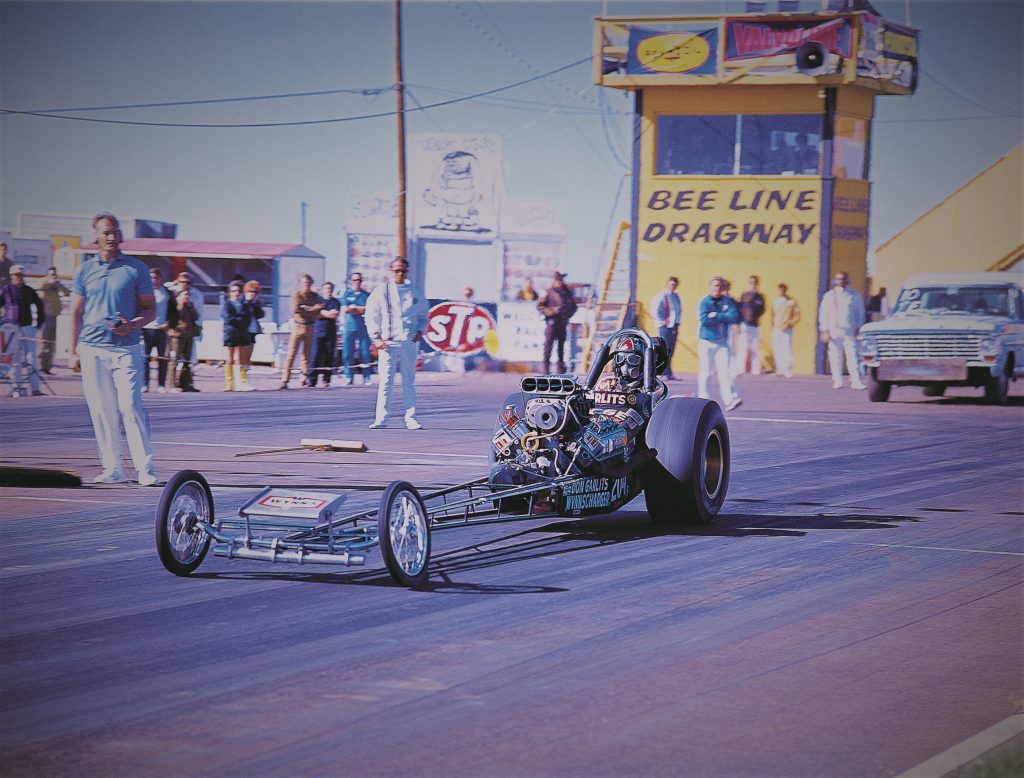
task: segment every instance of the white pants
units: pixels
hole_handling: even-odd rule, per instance
[[[415,420],[416,405],[415,384],[415,372],[418,344],[410,341],[388,341],[386,350],[378,350],[378,367],[379,377],[375,423],[384,423],[388,419],[396,369],[401,375],[405,422]]]
[[[855,334],[832,330],[827,348],[833,386],[840,387],[843,383],[843,356],[845,355],[847,372],[849,372],[851,385],[856,386],[862,385],[859,372]]]
[[[730,352],[728,346],[701,339],[698,342],[699,369],[698,376],[698,397],[705,399],[710,399],[710,376],[712,363],[717,374],[723,405],[729,405],[737,396],[733,383],[730,367]]]
[[[37,342],[38,328],[33,326],[19,326],[19,344],[15,347],[20,349],[20,353],[16,353],[13,362],[13,387],[20,392],[22,390],[24,378],[23,373],[28,369],[30,387],[32,392],[37,392],[41,390],[38,371],[37,350]]]
[[[78,349],[84,393],[94,428],[100,460],[104,473],[123,473],[122,453],[119,418],[123,420],[130,456],[140,478],[155,478],[149,418],[142,401],[141,392],[145,367],[142,344],[126,347],[101,347],[79,344]]]
[[[761,371],[760,364],[759,327],[745,323],[740,323],[737,344],[734,374],[738,375],[746,372],[746,367],[748,352],[750,356],[750,372],[754,375],[760,375]]]
[[[772,342],[773,352],[776,368],[776,372],[787,377],[792,377],[793,373],[792,334],[792,329],[782,330],[772,329]]]

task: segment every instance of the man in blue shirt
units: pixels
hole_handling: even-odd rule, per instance
[[[344,383],[350,386],[353,382],[353,365],[368,365],[370,358],[369,347],[370,341],[365,322],[366,303],[370,293],[362,288],[362,275],[354,271],[350,277],[350,288],[346,290],[340,298],[342,307],[345,314],[344,320],[343,343]],[[372,367],[357,367],[363,383],[368,385],[371,381]]]
[[[699,307],[698,353],[699,361],[698,386],[698,398],[710,399],[710,376],[712,365],[717,373],[722,399],[727,412],[736,408],[743,402],[734,389],[730,364],[730,341],[731,327],[739,321],[740,317],[735,301],[725,292],[726,282],[718,275],[710,281],[710,294],[701,300]]]
[[[140,332],[156,316],[155,298],[147,266],[138,259],[121,253],[120,245],[123,241],[117,218],[110,213],[101,213],[93,221],[99,253],[79,267],[73,281],[72,317],[70,351],[72,362],[81,366],[83,389],[95,431],[103,471],[93,483],[122,483],[127,481],[122,462],[119,415],[123,421],[130,454],[141,486],[159,486],[164,484],[155,474],[149,419],[142,402],[144,358]]]
[[[306,383],[311,387],[317,387],[318,377],[322,378],[324,387],[329,389],[334,366],[334,356],[337,339],[337,321],[341,308],[339,300],[334,297],[334,284],[328,281],[321,286],[322,306],[314,323],[313,343]]]

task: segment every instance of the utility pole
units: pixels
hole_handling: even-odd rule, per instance
[[[301,220],[301,241],[302,245],[306,245],[306,214],[309,204],[303,200],[300,204]]]
[[[397,255],[406,259],[406,238],[407,234],[406,223],[406,163],[404,109],[404,87],[401,26],[401,0],[395,0],[395,51],[398,153],[398,218]]]

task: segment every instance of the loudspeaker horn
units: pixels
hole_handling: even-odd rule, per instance
[[[795,55],[797,71],[810,76],[818,76],[828,72],[828,50],[822,43],[814,41],[806,41],[796,51]]]

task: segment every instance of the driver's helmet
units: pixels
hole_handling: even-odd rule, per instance
[[[644,350],[644,343],[638,338],[634,336],[625,336],[619,340],[615,348],[616,353],[613,358],[613,372],[619,380],[628,383],[633,383],[640,380],[643,372]]]

